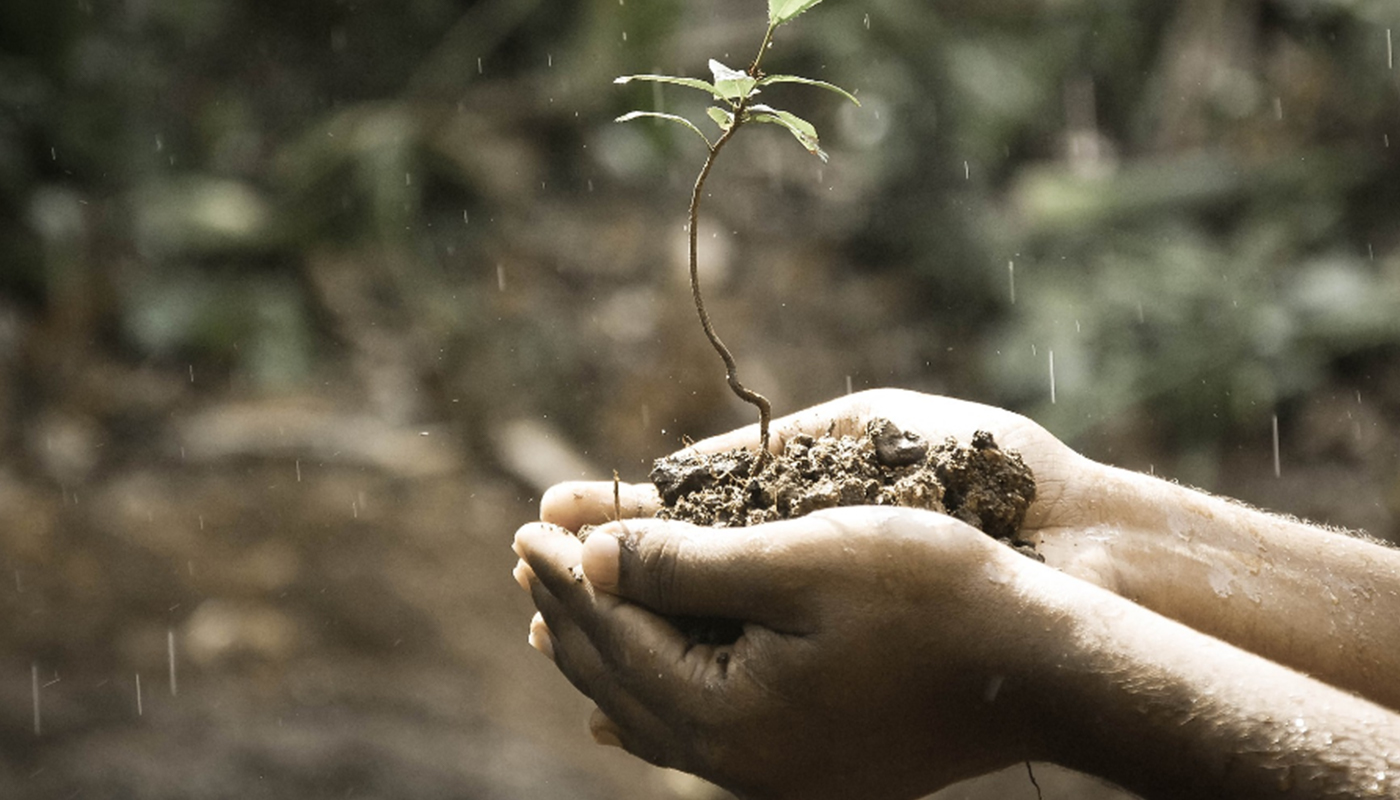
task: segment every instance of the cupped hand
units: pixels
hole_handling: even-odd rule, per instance
[[[770,448],[779,453],[790,438],[802,434],[818,437],[825,434],[860,436],[870,420],[881,416],[935,444],[950,436],[966,444],[977,430],[990,431],[1002,448],[1019,451],[1036,479],[1036,497],[1022,526],[1022,538],[1033,542],[1040,531],[1092,525],[1093,505],[1084,499],[1084,488],[1094,481],[1098,465],[1074,451],[1032,420],[1004,409],[951,398],[897,389],[875,389],[844,396],[778,419],[772,422]],[[575,531],[584,524],[599,524],[616,517],[612,483],[574,482],[552,487],[541,501],[541,519]],[[653,516],[660,504],[655,489],[648,484],[621,485],[622,517]],[[706,453],[759,445],[759,432],[756,424],[692,444],[689,450]]]
[[[1025,572],[1046,569],[947,516],[911,509],[859,507],[826,510],[803,518],[740,529],[707,529],[653,519],[608,524],[582,543],[559,526],[536,522],[518,531],[515,546],[527,565],[517,575],[530,590],[542,618],[531,634],[573,684],[595,701],[606,715],[595,720],[595,733],[654,763],[684,769],[750,798],[916,797],[942,786],[1038,754],[1019,694],[1033,691],[1036,649],[1029,645],[1044,628],[1018,588]],[[677,616],[742,620],[742,635],[730,645],[695,644],[670,621]]]

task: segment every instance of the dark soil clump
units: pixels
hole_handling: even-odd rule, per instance
[[[894,505],[926,509],[949,514],[1019,549],[1034,553],[1029,544],[1017,540],[1018,530],[1036,491],[1032,473],[1017,453],[1000,449],[991,434],[980,430],[967,445],[950,438],[934,445],[884,419],[875,419],[860,438],[802,435],[791,438],[780,455],[761,459],[756,451],[738,450],[709,455],[685,454],[659,459],[650,475],[663,501],[658,517],[720,527],[746,526],[801,516],[825,508],[856,505]]]

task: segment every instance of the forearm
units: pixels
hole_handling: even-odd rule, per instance
[[[1092,482],[1084,503],[1087,525],[1044,531],[1041,546],[1048,562],[1186,625],[1390,707],[1400,708],[1400,616],[1394,611],[1400,587],[1400,551],[1267,513],[1141,474],[1104,467]]]
[[[1033,602],[1049,620],[1047,640],[1039,644],[1046,667],[1020,699],[1035,705],[1042,729],[1053,731],[1044,757],[1057,763],[1104,777],[1149,798],[1200,797],[1400,797],[1400,715],[1195,631],[1090,585],[1051,573],[1027,593],[1051,600]]]

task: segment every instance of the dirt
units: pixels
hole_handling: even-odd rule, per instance
[[[1019,539],[1020,526],[1036,491],[1033,475],[1017,452],[1000,449],[991,433],[979,430],[966,445],[952,438],[933,444],[885,419],[874,419],[861,437],[800,435],[787,440],[781,455],[763,458],[755,450],[734,450],[713,454],[682,454],[658,459],[650,476],[663,501],[657,517],[719,527],[741,527],[797,517],[825,508],[861,505],[890,505],[920,508],[952,515],[1030,557],[1040,559],[1032,543]],[[680,627],[699,643],[729,643],[738,638],[739,626],[728,620],[679,620]]]
[[[659,490],[663,505],[658,517],[720,527],[746,526],[801,516],[825,508],[859,505],[894,505],[926,509],[951,515],[1010,545],[1030,545],[1016,538],[1026,511],[1034,498],[1035,486],[1032,474],[1017,452],[1002,450],[989,432],[978,431],[968,445],[951,438],[931,446],[916,433],[902,430],[887,419],[875,419],[860,438],[799,435],[789,440],[779,456],[761,459],[755,450],[734,450],[710,455],[684,454],[658,459],[650,477]]]

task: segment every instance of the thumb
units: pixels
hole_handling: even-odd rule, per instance
[[[595,529],[583,545],[581,560],[585,575],[593,586],[668,616],[718,617],[784,629],[800,624],[803,604],[808,596],[805,572],[798,563],[789,563],[794,549],[788,546],[801,527],[808,528],[822,522],[808,518],[745,528],[717,529],[658,519],[629,520]]]

